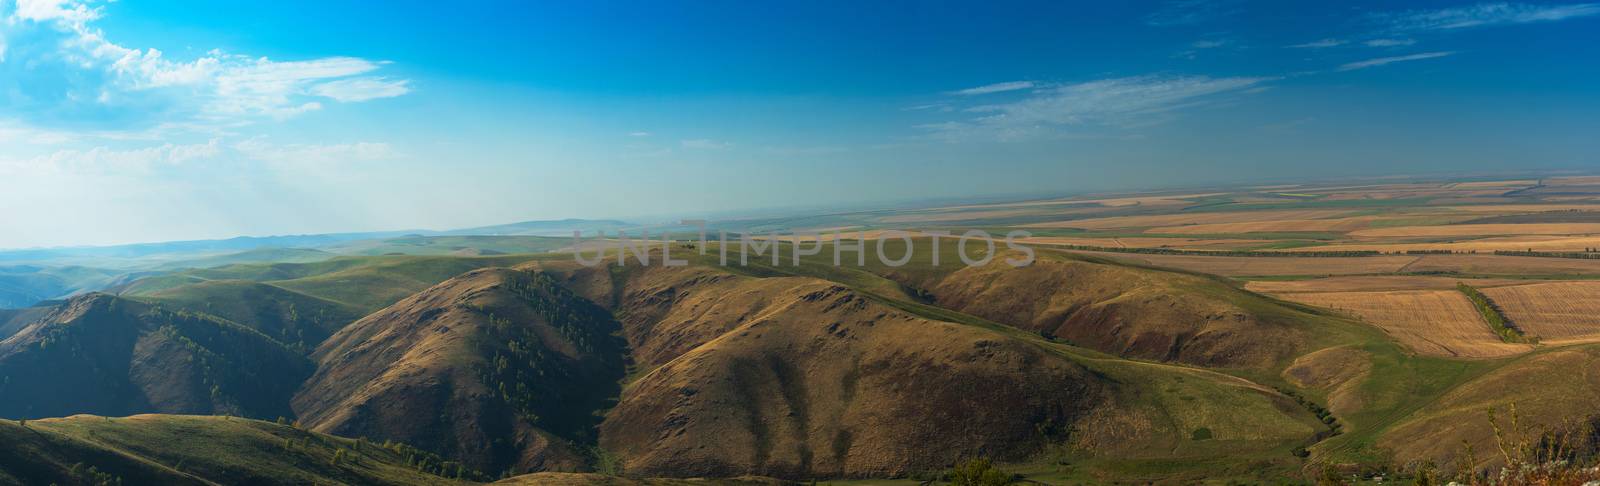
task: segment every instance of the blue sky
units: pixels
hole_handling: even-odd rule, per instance
[[[310,1],[242,2],[0,0],[0,248],[407,228],[448,228],[547,218],[688,216],[756,208],[836,206],[943,197],[1129,189],[1235,181],[1447,171],[1593,167],[1600,140],[1600,4],[1564,2],[934,2],[383,2]]]

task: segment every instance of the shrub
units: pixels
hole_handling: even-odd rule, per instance
[[[957,464],[951,471],[949,475],[952,486],[1001,486],[1011,484],[1013,479],[1012,475],[1004,472],[995,467],[991,461],[985,458],[973,458]]]

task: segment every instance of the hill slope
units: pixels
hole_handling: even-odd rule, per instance
[[[358,311],[349,306],[299,293],[268,284],[239,280],[210,280],[157,291],[144,295],[142,299],[218,316],[251,328],[307,354],[334,332],[361,317]]]
[[[0,395],[30,397],[26,400],[0,400],[0,416],[33,418],[88,413],[115,415],[152,412],[232,414],[256,417],[275,417],[289,414],[287,399],[299,382],[311,373],[310,361],[266,336],[242,326],[210,316],[164,310],[159,307],[102,294],[87,294],[60,304],[22,330],[0,342]]]
[[[294,406],[304,422],[312,429],[336,434],[401,440],[466,462],[473,467],[491,471],[577,470],[584,468],[590,457],[585,444],[593,444],[594,411],[605,407],[616,394],[624,363],[623,343],[611,335],[618,327],[607,312],[559,287],[547,276],[500,268],[472,271],[444,282],[348,326],[326,341],[313,355],[320,367],[295,397]]]
[[[421,469],[444,470],[453,477],[455,468],[418,452],[398,446],[388,447],[294,429],[288,426],[237,418],[157,415],[142,415],[116,419],[82,415],[65,418],[28,421],[25,426],[8,420],[0,420],[0,485],[75,484],[132,484],[195,485],[229,484],[289,485],[310,484],[378,484],[411,485],[468,484],[418,470],[418,458],[429,459]]]
[[[831,281],[802,277],[754,277],[705,266],[573,268],[563,264],[543,264],[544,270],[563,274],[566,285],[614,309],[636,358],[637,372],[601,426],[601,446],[621,458],[628,474],[680,476],[879,477],[942,469],[961,457],[983,455],[1017,461],[1048,450],[1080,450],[1131,460],[1164,460],[1229,451],[1268,464],[1293,462],[1288,450],[1316,433],[1315,418],[1274,391],[1233,377],[1192,369],[1104,358],[1015,330],[933,308],[896,305]],[[1207,440],[1191,438],[1204,428]]]
[[[1314,348],[1310,342],[1318,339],[1316,330],[1301,325],[1306,319],[1297,312],[1209,277],[1131,267],[1044,253],[1031,265],[1015,269],[1002,262],[1003,254],[986,266],[975,267],[946,263],[940,267],[878,268],[873,270],[909,288],[932,304],[1121,356],[1213,367],[1272,368]]]

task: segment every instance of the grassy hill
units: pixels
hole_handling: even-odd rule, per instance
[[[312,370],[311,362],[276,340],[241,325],[207,315],[167,310],[161,307],[102,294],[86,294],[53,307],[37,323],[0,342],[0,395],[28,399],[0,401],[0,416],[33,418],[88,413],[116,415],[151,412],[229,414],[268,418],[289,415],[287,397]]]
[[[373,312],[452,277],[477,268],[510,266],[533,259],[550,257],[531,255],[507,255],[490,257],[434,256],[390,256],[342,257],[311,263],[241,264],[215,268],[190,270],[135,281],[107,291],[120,295],[141,296],[196,283],[217,280],[241,280],[271,284],[277,287],[348,306],[362,314]]]
[[[320,250],[305,248],[258,248],[238,252],[182,259],[157,265],[156,270],[171,270],[191,268],[210,268],[238,264],[261,263],[310,263],[329,259],[339,255]]]
[[[569,235],[564,237],[501,235],[410,236],[377,240],[354,241],[324,248],[331,252],[349,255],[438,255],[461,256],[487,256],[505,254],[539,253],[552,251],[568,246],[572,241]],[[584,230],[590,233],[594,230]]]
[[[361,313],[351,306],[299,293],[268,284],[243,280],[208,280],[190,284],[151,292],[138,298],[144,300],[221,317],[255,330],[306,354],[339,329],[361,317]]]
[[[1300,467],[1290,450],[1310,442],[1323,427],[1311,413],[1272,389],[1229,375],[1181,366],[1128,361],[944,309],[880,297],[828,280],[702,266],[573,268],[570,263],[549,262],[542,269],[563,274],[568,285],[597,302],[606,302],[620,318],[637,366],[619,402],[601,426],[601,445],[622,460],[623,470],[640,474],[730,476],[753,474],[783,477],[878,477],[940,470],[961,456],[986,455],[1013,461],[1057,460],[1097,461],[1095,468],[1138,469],[1227,453],[1226,465],[1199,464],[1188,472],[1232,466],[1239,475],[1269,479]]]
[[[246,484],[274,485],[335,484],[445,485],[470,483],[455,480],[456,466],[404,446],[390,446],[320,434],[273,423],[237,418],[163,415],[141,415],[119,418],[80,415],[66,418],[27,421],[26,425],[0,419],[0,484],[13,485],[61,484],[165,484],[169,485]]]
[[[113,270],[76,266],[10,265],[12,266],[0,266],[0,309],[29,307],[40,301],[63,297],[76,292],[97,289],[113,282],[121,273]]]
[[[624,344],[612,335],[618,327],[608,312],[562,288],[546,275],[499,268],[469,271],[373,314],[339,331],[314,353],[320,367],[295,397],[295,411],[310,428],[335,434],[401,440],[490,471],[584,470],[589,467],[598,411],[616,396],[624,368]]]

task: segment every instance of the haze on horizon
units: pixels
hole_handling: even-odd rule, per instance
[[[793,206],[832,206],[927,198],[1123,189],[1270,179],[1304,179],[1417,172],[1595,168],[1600,147],[1600,3],[1432,1],[1311,4],[1244,0],[1136,2],[985,2],[981,6],[918,2],[797,2],[783,5],[724,2],[473,3],[442,13],[436,4],[402,0],[382,8],[345,0],[238,5],[170,1],[0,0],[0,248],[110,244],[255,235],[463,227],[536,219],[628,217]]]

